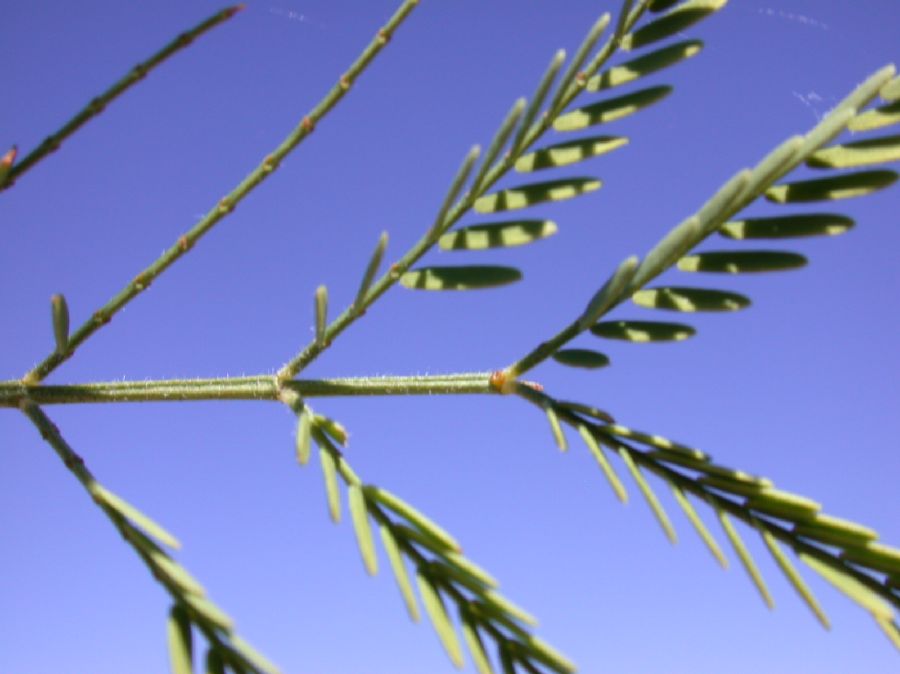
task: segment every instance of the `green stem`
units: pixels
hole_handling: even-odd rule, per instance
[[[174,380],[107,382],[73,385],[25,385],[17,381],[0,382],[0,407],[16,407],[26,400],[41,404],[105,403],[124,402],[227,400],[279,400],[279,389],[270,374],[250,377]],[[448,375],[344,378],[316,380],[295,380],[282,384],[283,388],[294,391],[303,398],[346,396],[363,396],[477,394],[489,394],[498,392],[490,385],[490,372],[474,372]]]
[[[229,213],[256,187],[277,169],[283,159],[314,130],[317,123],[342,99],[353,83],[388,42],[392,34],[417,4],[419,0],[406,0],[334,86],[272,153],[267,156],[234,190],[224,197],[198,222],[155,261],[140,273],[106,304],[94,313],[70,338],[65,351],[55,351],[25,376],[22,380],[30,385],[39,382],[74,353],[78,346],[109,320],[171,265],[185,254],[200,238]]]
[[[224,9],[210,17],[193,28],[181,34],[155,54],[145,61],[135,66],[123,77],[104,92],[90,101],[86,106],[56,132],[49,136],[20,162],[12,166],[6,175],[0,182],[0,191],[7,189],[15,183],[16,179],[44,158],[58,149],[63,142],[94,117],[98,116],[106,107],[112,101],[145,77],[148,73],[177,52],[191,44],[195,39],[229,19],[244,8],[243,4]]]

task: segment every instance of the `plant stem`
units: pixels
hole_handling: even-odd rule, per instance
[[[12,166],[4,179],[0,181],[0,191],[7,189],[15,183],[16,179],[44,158],[58,149],[63,142],[91,119],[99,115],[108,104],[142,79],[152,70],[180,50],[187,47],[198,37],[231,18],[245,6],[237,5],[222,10],[191,29],[181,34],[147,60],[135,66],[123,77],[104,92],[90,101],[87,105],[56,132],[49,136],[20,162]]]
[[[71,335],[65,351],[55,351],[24,376],[23,381],[28,384],[34,384],[42,380],[60,364],[70,357],[79,345],[105,324],[123,307],[146,288],[171,265],[180,258],[208,231],[235,208],[247,195],[277,169],[283,159],[314,130],[316,125],[344,96],[356,79],[388,42],[392,34],[417,4],[419,0],[406,0],[327,94],[302,120],[274,151],[270,154],[227,195],[220,200],[209,212],[155,261],[140,273],[75,332]]]
[[[57,404],[208,400],[279,400],[279,390],[271,374],[248,377],[88,383],[77,385],[25,385],[17,381],[0,382],[0,407],[15,407],[27,399],[39,404]],[[489,383],[490,372],[474,372],[445,375],[340,378],[316,380],[296,380],[284,383],[282,387],[292,390],[303,398],[346,396],[361,396],[479,394],[498,393]]]

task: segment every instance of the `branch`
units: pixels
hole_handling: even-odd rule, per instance
[[[389,41],[392,34],[418,3],[418,0],[405,0],[385,26],[380,29],[372,41],[320,102],[305,116],[297,127],[240,183],[153,263],[141,272],[105,305],[93,313],[92,318],[83,324],[69,339],[65,350],[55,351],[23,377],[25,384],[34,384],[42,380],[60,364],[70,357],[79,346],[137,295],[143,291],[163,272],[186,253],[199,239],[228,214],[254,189],[276,170],[285,157],[314,130],[317,123],[342,99],[353,83]]]
[[[91,383],[76,385],[25,385],[17,381],[0,382],[0,407],[18,407],[25,399],[40,404],[109,403],[158,401],[163,402],[213,400],[279,400],[279,389],[270,374],[246,377],[201,379],[157,380]],[[294,380],[280,386],[304,398],[346,396],[455,395],[496,393],[487,371],[443,375],[338,378],[318,380]]]
[[[101,94],[90,101],[90,103],[57,131],[48,137],[19,163],[13,164],[0,180],[0,191],[10,188],[19,177],[48,155],[56,151],[64,141],[89,121],[100,114],[111,102],[145,77],[148,73],[177,52],[187,47],[197,38],[231,18],[246,6],[240,4],[222,10],[191,29],[181,34],[158,52],[145,61],[135,66],[122,78]]]

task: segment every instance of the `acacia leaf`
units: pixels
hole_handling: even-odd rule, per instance
[[[727,238],[740,240],[749,239],[777,239],[816,236],[831,236],[844,233],[854,226],[853,219],[839,214],[827,213],[814,213],[772,217],[750,218],[725,223],[719,230],[719,234]]]
[[[566,200],[599,189],[602,183],[598,179],[587,177],[575,177],[518,186],[505,189],[479,197],[474,204],[474,210],[479,213],[486,214],[526,208],[540,203]]]
[[[624,36],[621,45],[623,49],[628,50],[635,49],[669,37],[682,31],[718,10],[726,4],[727,0],[689,0],[674,8],[670,12]]]
[[[623,503],[627,503],[628,497],[626,489],[602,450],[602,448],[588,428],[583,424],[578,424],[578,430],[580,435],[597,462],[618,499]]]
[[[590,369],[595,369],[607,366],[611,363],[609,359],[605,354],[595,351],[586,349],[562,349],[555,352],[551,357],[557,362],[569,366]]]
[[[167,625],[167,639],[170,664],[173,674],[193,674],[193,645],[191,625],[188,615],[183,606],[176,604],[171,607]]]
[[[893,135],[863,140],[821,149],[814,153],[806,162],[808,166],[815,168],[849,168],[891,162],[900,161],[900,135]]]
[[[774,608],[774,602],[763,578],[754,560],[738,532],[734,527],[729,517],[724,511],[717,509],[718,515],[723,528],[737,555],[764,602],[770,609]]]
[[[702,252],[683,257],[677,262],[677,268],[682,271],[691,272],[736,273],[757,273],[775,271],[781,271],[803,267],[807,264],[807,259],[802,255],[789,252],[765,250],[755,250],[751,251],[714,251]]]
[[[622,136],[596,136],[569,141],[548,146],[522,156],[515,162],[515,169],[520,172],[530,172],[538,170],[569,165],[611,152],[628,144],[629,138]]]
[[[480,250],[521,246],[552,235],[558,231],[555,223],[549,220],[530,219],[471,225],[460,228],[442,235],[439,240],[439,247],[444,250]]]
[[[332,453],[324,447],[320,447],[319,453],[321,466],[325,482],[327,499],[329,514],[333,522],[338,523],[341,518],[341,511],[339,491],[337,477],[337,471],[335,459]]]
[[[798,557],[831,584],[875,616],[891,619],[893,615],[893,610],[887,602],[855,578],[835,567],[807,553],[799,552]]]
[[[575,131],[599,124],[608,123],[631,115],[663,99],[672,91],[672,87],[665,85],[657,85],[617,97],[606,99],[577,109],[559,116],[553,123],[553,128],[557,131]]]
[[[95,501],[113,510],[162,544],[174,549],[180,548],[180,542],[161,525],[120,497],[96,482],[91,484],[90,491]]]
[[[789,492],[772,488],[766,488],[749,497],[746,505],[755,510],[784,519],[793,521],[813,518],[822,509],[820,504],[806,497]]]
[[[383,546],[388,556],[395,579],[410,618],[417,623],[420,619],[418,607],[406,567],[395,537],[389,525],[383,522],[378,525]]]
[[[670,341],[681,341],[694,335],[696,331],[691,326],[679,323],[640,321],[619,320],[598,323],[590,328],[591,333],[599,337],[622,340],[640,343]]]
[[[610,68],[603,72],[590,78],[585,87],[587,91],[592,92],[607,89],[628,83],[678,63],[699,53],[704,45],[701,40],[688,40],[664,47],[645,55]]]
[[[900,123],[900,101],[899,101],[880,107],[868,110],[852,118],[848,124],[848,129],[858,132],[872,130],[881,128],[895,124]]]
[[[377,558],[363,490],[359,485],[351,484],[348,488],[348,501],[358,545],[365,567],[369,575],[375,575],[377,571]]]
[[[434,290],[468,290],[492,288],[516,282],[522,278],[522,274],[518,269],[502,266],[471,265],[469,266],[436,266],[424,267],[407,272],[400,278],[400,284],[409,289]]]
[[[669,540],[673,544],[677,542],[677,536],[670,520],[661,503],[644,476],[639,467],[634,461],[630,453],[624,449],[620,449],[619,453],[649,506],[661,527]]]
[[[395,513],[439,543],[443,549],[453,552],[461,552],[461,547],[457,540],[448,532],[413,506],[390,492],[384,489],[371,485],[367,485],[363,488],[366,495]]]
[[[848,546],[860,546],[876,539],[878,535],[874,530],[851,521],[818,513],[813,519],[796,524],[793,530],[794,534],[826,543],[843,547]]]
[[[447,614],[446,609],[437,589],[426,575],[418,572],[416,577],[420,595],[433,626],[446,652],[455,666],[461,668],[464,663],[461,647],[453,625]]]
[[[723,568],[728,568],[728,561],[717,542],[700,517],[681,488],[675,484],[670,484],[676,501],[684,512],[702,540],[715,558]]]
[[[734,292],[700,288],[667,286],[640,290],[634,293],[632,300],[636,305],[651,308],[686,312],[709,311],[734,311],[742,309],[750,305],[750,300],[744,296]]]
[[[766,200],[777,203],[801,203],[852,198],[866,195],[889,186],[897,180],[898,173],[888,170],[870,170],[842,174],[826,178],[806,180],[776,185],[765,191]]]

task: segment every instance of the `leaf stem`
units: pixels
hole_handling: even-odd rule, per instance
[[[109,320],[171,265],[185,254],[199,239],[228,214],[255,188],[277,169],[284,158],[315,129],[316,124],[343,98],[353,83],[389,41],[392,34],[417,4],[419,0],[405,0],[399,8],[327,94],[301,121],[273,152],[268,155],[228,194],[224,197],[199,221],[156,260],[139,274],[106,304],[94,313],[70,338],[65,352],[55,351],[23,377],[25,384],[34,384],[42,380],[60,364],[70,357],[78,346]]]

